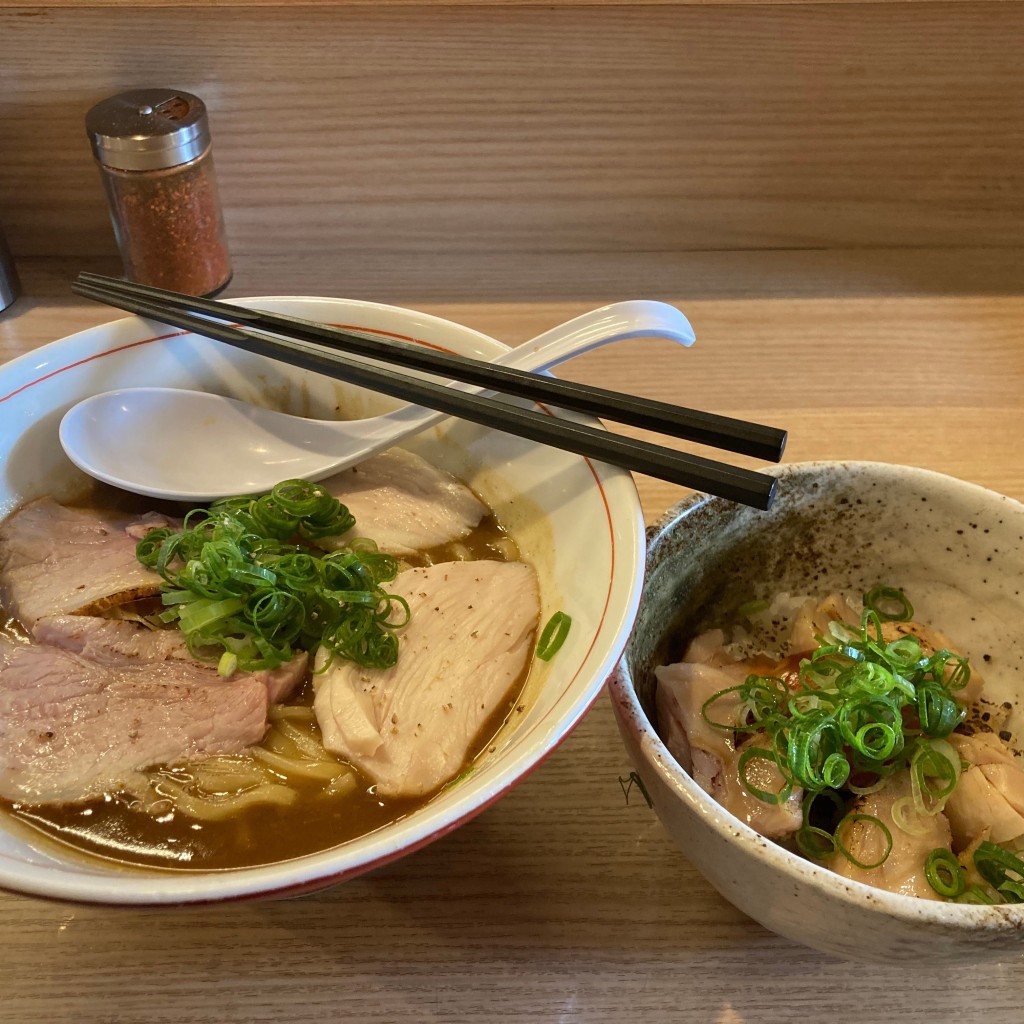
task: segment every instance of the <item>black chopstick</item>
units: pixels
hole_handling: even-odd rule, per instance
[[[258,329],[324,345],[371,358],[481,386],[515,396],[545,403],[772,462],[780,462],[786,441],[786,431],[777,428],[540,375],[512,367],[498,366],[486,361],[443,352],[419,345],[382,337],[354,329],[333,327],[286,315],[251,309],[84,272],[77,277],[80,283],[111,288],[122,294],[144,299],[171,301],[179,308]]]
[[[486,398],[351,359],[321,346],[217,323],[177,307],[171,302],[128,295],[116,288],[77,281],[71,286],[74,293],[282,362],[348,382],[547,445],[687,487],[699,489],[763,510],[770,508],[778,482],[770,476],[644,442],[623,437],[568,420],[524,409],[496,398]]]

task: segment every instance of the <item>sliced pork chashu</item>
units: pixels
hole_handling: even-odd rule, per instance
[[[396,555],[405,556],[465,537],[487,515],[487,508],[464,484],[420,457],[399,447],[379,454],[324,481],[323,486],[347,507],[356,519],[356,527],[341,537],[317,542],[329,550],[348,544],[354,537],[369,537],[376,542],[380,550]]]
[[[157,664],[168,661],[179,661],[208,673],[215,669],[211,664],[197,663],[188,649],[183,633],[177,629],[147,630],[127,621],[106,619],[92,616],[52,616],[38,620],[32,632],[39,644],[58,646],[99,663],[121,664],[136,661],[142,664]],[[250,676],[266,688],[269,702],[276,703],[285,700],[307,677],[308,655],[300,651],[292,659],[276,668],[253,672]],[[231,679],[240,678],[247,673],[236,673]]]
[[[531,567],[522,563],[477,561],[445,563],[404,571],[388,589],[410,602],[411,622],[400,632],[398,665],[386,670],[366,669],[339,659],[314,678],[316,714],[326,748],[358,768],[377,788],[378,796],[409,797],[431,794],[460,771],[487,721],[510,699],[531,655],[539,614],[539,596],[536,575]]]
[[[17,643],[0,638],[0,797],[24,803],[75,802],[118,789],[136,779],[140,770],[153,765],[200,759],[214,754],[235,753],[261,741],[266,731],[268,701],[278,699],[305,675],[305,653],[273,673],[237,674],[222,680],[213,668],[191,659],[178,630],[151,632],[131,624],[88,617],[44,618],[37,626],[38,644]]]
[[[9,613],[31,629],[37,620],[48,615],[94,613],[129,601],[158,594],[161,581],[159,575],[140,564],[135,555],[137,541],[153,529],[170,525],[170,520],[153,513],[133,519],[114,519],[95,512],[66,508],[47,496],[25,506],[0,523],[0,599]]]

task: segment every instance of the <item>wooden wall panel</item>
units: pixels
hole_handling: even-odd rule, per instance
[[[0,0],[0,8],[43,10],[74,8],[127,8],[150,7],[164,8],[213,7],[251,8],[260,7],[366,7],[552,7],[594,6],[637,7],[699,5],[782,5],[820,3],[926,3],[934,0],[553,0],[449,0]],[[976,4],[980,0],[946,0],[953,3]],[[994,0],[1003,3],[1014,3],[1018,0]]]
[[[599,252],[871,246],[1015,245],[1024,229],[1024,2],[910,4],[815,4],[790,6],[406,7],[7,10],[0,13],[0,216],[17,255],[89,255],[113,250],[104,201],[83,133],[82,118],[90,103],[124,87],[165,83],[194,90],[210,105],[232,246],[237,253],[398,252]]]

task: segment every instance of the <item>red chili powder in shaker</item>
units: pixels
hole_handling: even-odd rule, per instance
[[[158,88],[125,92],[92,107],[85,121],[107,192],[112,222],[126,277],[135,281],[196,295],[211,295],[222,289],[231,278],[231,268],[213,163],[210,133],[205,107],[198,96]]]

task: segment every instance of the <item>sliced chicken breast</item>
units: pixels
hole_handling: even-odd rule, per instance
[[[725,693],[708,706],[707,717],[703,713],[704,704],[718,693],[737,685],[737,678],[724,669],[712,665],[686,661],[654,669],[657,680],[656,701],[660,731],[670,751],[701,787],[735,816],[766,837],[779,838],[796,830],[801,824],[802,789],[798,788],[780,805],[754,797],[744,785],[739,769],[739,758],[749,747],[767,747],[764,733],[748,736],[737,746],[734,731],[718,728],[710,722],[736,725],[741,705],[737,692]],[[760,757],[749,760],[747,775],[757,787],[769,793],[782,792],[784,781],[776,766]],[[714,660],[715,649],[699,637],[686,654]]]
[[[356,520],[356,526],[343,536],[317,542],[326,549],[333,550],[346,544],[356,537],[372,538],[383,552],[405,556],[465,537],[487,514],[487,507],[462,483],[415,454],[394,447],[322,482],[330,493],[348,507]]]
[[[920,643],[924,657],[930,657],[940,650],[944,649],[957,654],[961,653],[955,644],[943,633],[920,623],[910,621],[902,622],[887,622],[882,624],[882,636],[888,643],[912,635]],[[967,686],[952,693],[953,698],[963,704],[972,704],[979,699],[984,688],[984,679],[973,662]],[[952,669],[951,665],[946,666],[947,678]]]
[[[979,733],[972,736],[953,734],[949,740],[967,766],[945,808],[957,847],[963,849],[983,834],[995,843],[1009,843],[1024,836],[1024,765],[997,736],[987,733]]]
[[[685,661],[654,669],[657,681],[656,702],[660,731],[668,747],[684,769],[694,775],[695,781],[709,793],[713,793],[713,782],[735,750],[734,731],[716,728],[702,714],[703,705],[716,694],[737,685],[737,681],[722,669],[712,665]],[[738,693],[725,693],[709,707],[708,718],[718,724],[736,726],[740,707]]]
[[[811,598],[803,604],[795,617],[791,631],[789,649],[793,654],[809,652],[817,648],[819,637],[830,638],[829,626],[833,622],[843,622],[854,625],[860,622],[860,613],[840,594],[834,593],[819,602]]]
[[[377,795],[393,798],[431,794],[460,771],[471,754],[484,726],[511,698],[529,662],[539,615],[539,594],[535,570],[522,563],[475,561],[446,563],[402,572],[388,590],[407,599],[412,614],[408,625],[399,633],[399,663],[388,670],[367,669],[339,659],[314,677],[316,714],[325,747],[360,770],[376,787]],[[327,661],[322,650],[317,657],[317,668]]]
[[[892,892],[936,900],[941,898],[930,885],[925,874],[925,863],[930,853],[937,848],[951,849],[950,824],[943,813],[915,818],[915,834],[908,833],[894,822],[892,809],[896,800],[912,795],[909,769],[892,776],[880,790],[859,798],[853,806],[853,812],[876,817],[886,825],[892,837],[892,850],[881,866],[873,868],[858,867],[841,854],[835,854],[826,864],[841,876]],[[857,820],[840,826],[841,837],[850,853],[863,864],[872,864],[881,859],[887,845],[884,834],[873,821]]]

